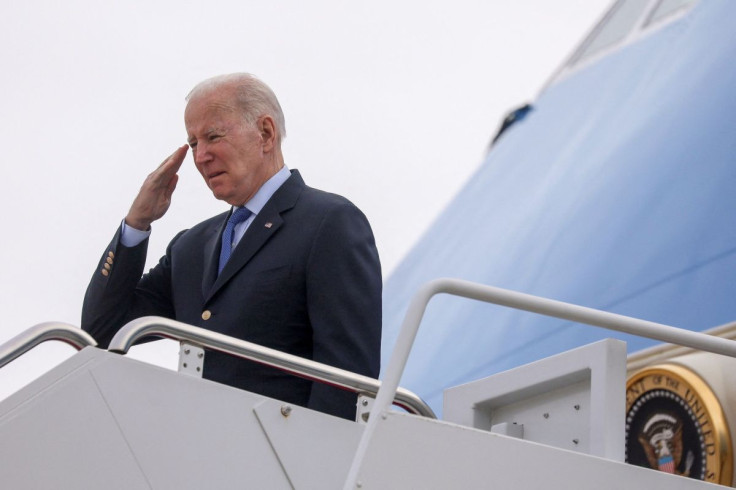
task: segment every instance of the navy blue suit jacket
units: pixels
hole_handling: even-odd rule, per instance
[[[103,256],[85,295],[81,326],[104,347],[120,327],[132,319],[148,315],[163,316],[371,377],[378,378],[380,359],[382,274],[373,235],[365,216],[346,198],[307,187],[296,170],[292,174],[275,193],[254,220],[219,276],[217,272],[221,236],[229,213],[223,213],[180,233],[172,240],[160,262],[142,277],[148,240],[133,248],[119,244],[119,229]],[[264,395],[347,418],[354,418],[356,397],[351,393],[283,373],[279,370],[212,351],[206,351],[204,377]],[[107,276],[101,272],[111,250],[115,256]],[[212,314],[206,321],[202,314],[206,309]]]

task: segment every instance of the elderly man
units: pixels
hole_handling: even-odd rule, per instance
[[[142,277],[151,223],[166,214],[177,182],[177,173],[189,148],[181,146],[147,177],[118,231],[104,253],[85,295],[81,325],[105,347],[118,329],[129,320],[146,315],[163,316],[375,378],[379,370],[381,323],[381,280],[380,265],[372,232],[364,215],[347,199],[306,186],[298,171],[286,168],[280,146],[286,130],[282,110],[272,90],[250,74],[233,74],[212,78],[197,85],[188,96],[184,122],[195,165],[215,197],[233,208],[177,234],[156,266]],[[354,418],[356,395],[290,375],[278,370],[209,350],[205,355],[204,377],[209,379],[346,418]]]

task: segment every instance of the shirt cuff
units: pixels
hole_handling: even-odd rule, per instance
[[[151,230],[146,231],[142,231],[134,228],[130,226],[126,225],[125,221],[123,218],[121,229],[120,242],[123,246],[128,247],[135,247],[146,239],[150,236]]]

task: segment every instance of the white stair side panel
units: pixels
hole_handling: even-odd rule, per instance
[[[65,377],[30,400],[0,418],[0,472],[3,488],[36,490],[51,489],[147,489],[151,488],[136,460],[117,427],[115,421],[89,372],[77,372],[75,376]]]
[[[358,474],[358,480],[361,490],[414,488],[431,489],[466,488],[543,489],[619,490],[625,488],[658,488],[672,490],[689,490],[717,488],[708,483],[549,446],[444,422],[393,412],[389,412],[379,422]]]
[[[246,484],[252,487],[291,488],[253,412],[253,407],[266,398],[205,380],[195,378],[110,354],[109,361],[95,366],[92,372],[120,430],[154,488],[200,489],[205,488],[227,488]]]
[[[301,489],[311,488],[320,489],[340,488],[346,479],[354,454],[365,426],[346,420],[327,416],[321,413],[290,405],[291,410],[285,418],[280,409],[284,404],[275,400],[268,399],[255,408],[255,412],[272,446],[274,452],[279,459],[294,488]]]

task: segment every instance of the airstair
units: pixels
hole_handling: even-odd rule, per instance
[[[3,489],[110,489],[295,488],[299,489],[486,488],[554,488],[577,489],[663,488],[682,489],[713,488],[711,483],[625,463],[623,427],[625,416],[626,351],[623,342],[610,339],[446,391],[443,421],[416,395],[397,386],[427,304],[436,293],[452,294],[660,340],[735,358],[736,344],[730,340],[501,289],[453,279],[440,279],[427,284],[413,298],[382,382],[167,319],[146,316],[121,328],[106,350],[100,349],[89,335],[74,326],[57,323],[38,324],[0,347],[0,367],[48,339],[72,344],[79,352],[0,403],[0,472]],[[200,378],[204,349],[211,349],[274,366],[302,377],[335,385],[356,393],[357,421],[344,420]],[[129,358],[125,354],[137,340],[154,335],[182,342],[179,372]]]

